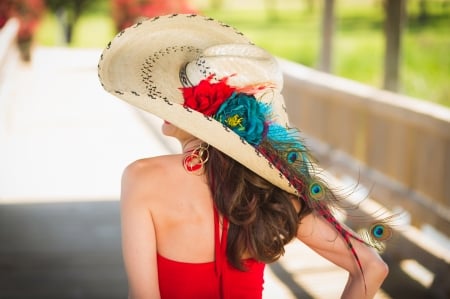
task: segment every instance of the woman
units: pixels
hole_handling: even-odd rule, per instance
[[[99,77],[104,88],[120,98],[165,120],[162,130],[165,135],[177,138],[182,148],[182,153],[139,160],[128,166],[123,175],[121,201],[123,252],[131,298],[262,298],[264,264],[276,261],[284,252],[284,245],[296,237],[327,259],[348,271],[349,277],[341,298],[372,298],[387,275],[387,267],[374,250],[355,234],[342,226],[330,212],[330,206],[339,202],[337,197],[316,174],[310,157],[296,129],[290,128],[281,93],[283,76],[274,58],[229,26],[205,17],[193,15],[172,15],[151,19],[135,25],[120,33],[103,52],[99,65]],[[382,238],[384,227],[378,226],[374,236]]]

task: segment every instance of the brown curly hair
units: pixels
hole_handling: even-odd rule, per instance
[[[229,220],[229,225],[227,245],[227,257],[231,264],[238,269],[245,271],[242,261],[242,257],[247,254],[255,259],[266,263],[270,263],[275,261],[284,254],[284,246],[292,240],[296,235],[298,225],[302,217],[310,213],[310,209],[300,201],[301,209],[297,211],[292,201],[298,199],[293,195],[277,187],[210,145],[209,150],[209,161],[206,165],[206,175],[215,205],[220,213]]]

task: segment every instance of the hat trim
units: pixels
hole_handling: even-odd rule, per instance
[[[243,138],[237,134],[227,126],[219,122],[212,117],[203,114],[186,106],[173,102],[169,100],[155,97],[142,101],[143,95],[135,91],[126,91],[114,90],[113,92],[123,100],[145,111],[153,114],[169,122],[175,126],[180,128],[216,148],[237,161],[249,169],[278,187],[290,193],[298,195],[298,191],[294,188],[286,177],[258,149],[250,144]],[[218,139],[217,136],[221,136],[224,130],[228,134],[226,143],[220,141],[225,137]],[[208,126],[208,130],[197,130],[194,128]],[[189,122],[190,126],[184,125]],[[163,102],[164,106],[160,107]]]

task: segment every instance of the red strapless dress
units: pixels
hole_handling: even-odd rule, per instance
[[[221,240],[219,236],[219,219],[217,211],[214,209],[215,243],[215,261],[202,263],[189,263],[174,261],[166,258],[158,254],[157,258],[158,266],[158,274],[161,299],[261,299],[263,287],[263,276],[265,264],[252,259],[248,259],[244,261],[247,271],[243,272],[233,267],[228,261],[226,255],[226,246],[228,223],[227,219],[223,218],[223,228]]]

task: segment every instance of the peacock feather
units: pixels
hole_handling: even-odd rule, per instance
[[[363,237],[345,228],[335,217],[332,212],[333,207],[340,207],[340,199],[326,184],[318,175],[314,167],[314,159],[305,145],[299,130],[281,125],[275,121],[277,117],[272,110],[271,101],[262,101],[261,97],[273,97],[275,85],[269,82],[240,87],[233,87],[228,85],[228,77],[217,80],[211,75],[196,86],[185,87],[181,88],[185,100],[184,105],[212,117],[230,129],[254,147],[270,161],[288,180],[290,184],[297,192],[299,199],[313,211],[330,223],[346,243],[364,277],[362,265],[358,255],[352,244],[352,239],[380,249],[382,244],[392,233],[389,224],[389,219],[373,224]]]
[[[332,212],[332,207],[339,205],[339,199],[331,189],[327,186],[323,180],[314,175],[314,169],[311,157],[306,147],[302,144],[300,144],[296,135],[295,129],[290,129],[288,134],[284,133],[285,139],[282,138],[282,129],[276,128],[276,139],[269,139],[272,135],[268,134],[268,140],[262,142],[259,149],[289,181],[292,186],[297,190],[300,199],[315,213],[323,218],[334,227],[338,234],[342,237],[353,256],[364,279],[364,273],[360,259],[351,241],[353,239],[369,245],[378,244],[373,241],[367,241],[357,234],[345,228],[336,218]],[[381,226],[374,226],[372,230],[376,237],[383,232]],[[387,223],[383,228],[387,231]],[[296,153],[293,159],[292,152]]]

